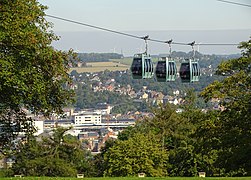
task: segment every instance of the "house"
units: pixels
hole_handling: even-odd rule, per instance
[[[106,115],[110,114],[113,107],[113,106],[110,105],[106,103],[98,103],[95,108],[97,110],[101,112],[101,115]]]
[[[106,85],[106,90],[108,91],[112,91],[111,92],[114,90],[114,86],[112,85],[108,85],[107,87]]]
[[[92,131],[90,132],[80,132],[78,135],[78,139],[81,141],[86,140],[90,141],[97,140],[99,138],[99,134],[96,132]]]
[[[73,120],[69,119],[60,119],[56,120],[45,120],[44,123],[44,129],[49,129],[54,128],[59,126],[62,127],[70,127],[74,124]]]
[[[170,99],[169,103],[172,104],[176,105],[179,104],[178,100],[175,98],[171,100]]]
[[[148,99],[148,94],[144,92],[140,98],[140,99],[144,99],[147,103]]]
[[[91,80],[90,78],[90,81],[100,81],[100,78],[98,76],[94,76]]]
[[[131,98],[136,97],[136,92],[134,90],[130,90],[128,93],[128,94]]]
[[[153,96],[153,98],[157,105],[158,105],[163,103],[163,99],[164,97],[163,93],[159,92],[157,94],[156,92]]]
[[[90,131],[92,132],[80,132],[78,135],[78,139],[82,142],[88,142],[86,143],[85,144],[87,149],[91,150],[92,151],[98,151],[98,148],[99,136],[98,132]]]
[[[177,91],[173,91],[173,93],[175,96],[179,96],[180,93],[179,90],[175,90]]]
[[[163,103],[166,104],[168,103],[176,105],[181,103],[182,99],[178,99],[172,96],[165,96],[163,99]]]
[[[72,108],[63,108],[63,113],[64,111],[63,116],[68,117],[72,116],[74,112],[74,109]]]

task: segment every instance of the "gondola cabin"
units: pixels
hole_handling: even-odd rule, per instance
[[[144,54],[135,54],[133,58],[133,61],[131,66],[131,70],[133,79],[143,79],[152,78],[154,69],[153,66],[153,64],[150,55]]]
[[[200,72],[200,68],[198,62],[191,59],[186,59],[185,61],[181,63],[180,69],[179,74],[180,72],[180,76],[182,83],[196,82],[199,81]]]
[[[155,75],[156,73],[156,78],[158,82],[162,82],[175,81],[177,73],[177,69],[175,61],[170,59],[167,57],[162,57],[161,60],[158,61],[156,68]]]

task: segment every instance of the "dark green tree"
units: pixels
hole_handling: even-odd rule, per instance
[[[116,176],[114,177],[123,176],[136,176],[140,173],[144,173],[148,176],[154,176],[158,177],[167,175],[166,167],[165,166],[168,159],[168,155],[166,151],[162,148],[161,144],[156,136],[150,133],[148,134],[144,134],[136,133],[129,139],[124,141],[120,140],[116,141],[114,145],[106,152],[104,156],[104,160],[107,164],[107,168],[104,175],[107,176]]]
[[[158,140],[160,144],[162,149],[169,155],[169,158],[165,165],[167,171],[169,176],[193,176],[197,174],[197,164],[196,155],[194,155],[194,140],[191,136],[195,131],[195,125],[192,124],[193,120],[199,112],[198,110],[194,110],[189,113],[187,112],[183,114],[176,113],[176,107],[172,107],[172,106],[168,104],[166,105],[162,105],[157,108],[153,110],[154,117],[145,118],[137,123],[135,127],[129,128],[124,131],[119,135],[119,139],[126,140],[130,140],[131,137],[138,133],[147,134],[150,132],[154,134]]]
[[[59,176],[63,177],[72,176],[70,177],[76,176],[77,173],[84,173],[86,177],[94,175],[93,168],[91,162],[92,157],[89,151],[81,149],[81,145],[79,141],[74,137],[69,135],[65,135],[65,132],[69,129],[59,128],[54,131],[53,136],[43,137],[39,141],[32,137],[28,138],[28,141],[20,145],[19,151],[15,155],[15,163],[13,167],[13,171],[18,174],[22,174],[26,176]]]
[[[55,50],[51,45],[52,41],[59,39],[50,29],[52,27],[51,23],[47,22],[45,18],[45,11],[47,7],[43,6],[36,0],[14,0],[16,1],[1,0],[0,4],[0,84],[0,145],[1,149],[7,145],[22,129],[25,131],[30,130],[25,117],[26,113],[24,109],[30,110],[33,113],[42,113],[48,115],[53,112],[59,113],[62,112],[62,107],[66,105],[71,98],[72,94],[66,87],[67,83],[71,81],[67,72],[68,72],[71,52],[68,53]],[[2,135],[7,133],[7,135]]]
[[[223,81],[217,81],[209,85],[201,94],[207,101],[213,98],[217,98],[220,102],[222,109],[218,117],[220,121],[213,125],[218,127],[216,132],[212,138],[219,139],[218,148],[221,152],[217,161],[219,167],[224,169],[224,173],[231,176],[236,175],[251,175],[251,162],[249,157],[251,156],[251,145],[250,141],[251,133],[251,118],[250,114],[251,110],[251,40],[246,42],[242,42],[239,47],[242,49],[242,57],[221,63],[218,67],[217,73],[220,75],[228,75]]]
[[[104,171],[105,172],[107,168],[108,170],[108,163],[110,163],[106,160],[105,159],[105,155],[109,149],[113,147],[114,144],[115,146],[115,141],[117,140],[112,139],[108,139],[105,143],[103,147],[101,147],[101,152],[99,154],[95,155],[93,160],[95,172],[96,172],[94,176],[101,177],[105,176],[104,175]]]

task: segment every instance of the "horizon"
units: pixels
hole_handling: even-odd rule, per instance
[[[75,31],[69,32],[55,32],[55,34],[61,37],[59,41],[53,42],[52,44],[56,49],[63,50],[68,50],[72,48],[75,52],[88,53],[115,53],[122,54],[125,56],[133,56],[133,55],[144,51],[145,47],[144,40],[137,39],[114,34],[108,32],[100,31]],[[239,44],[240,42],[247,41],[251,35],[251,28],[246,30],[182,30],[176,31],[172,30],[166,31],[162,30],[158,31],[126,31],[137,36],[141,36],[148,35],[153,39],[163,40],[166,41],[171,39],[175,42],[189,43],[194,41],[199,44],[202,43],[222,43]],[[211,55],[214,54],[221,55],[240,54],[241,50],[236,47],[238,46],[215,46],[211,46],[199,45],[194,47],[199,53]],[[169,54],[169,46],[166,44],[153,42],[149,41],[148,44],[149,50],[149,54]],[[188,52],[192,51],[191,46],[187,45],[171,45],[171,50],[176,52],[180,51],[184,52]]]

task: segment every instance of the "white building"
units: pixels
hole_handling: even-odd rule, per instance
[[[101,124],[101,114],[96,112],[84,112],[84,113],[77,115],[75,115],[74,120],[75,125],[88,124]]]
[[[177,96],[180,94],[179,90],[175,90],[177,91],[173,91],[173,94]]]

